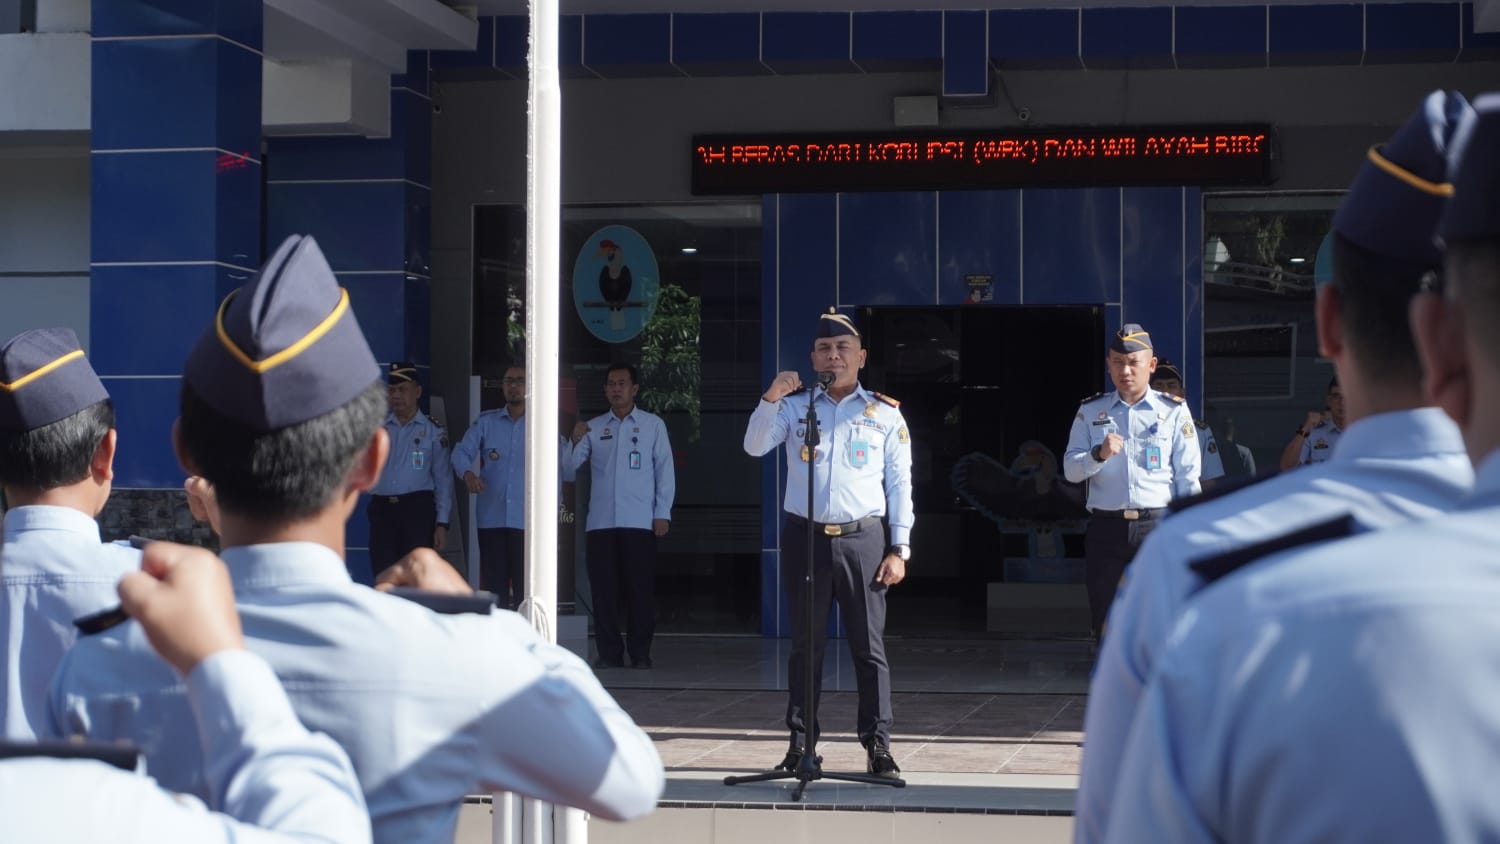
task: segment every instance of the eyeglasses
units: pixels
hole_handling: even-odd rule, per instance
[[[506,377],[501,380],[504,385],[524,385],[527,380],[523,377]]]

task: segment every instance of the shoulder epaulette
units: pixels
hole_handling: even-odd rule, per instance
[[[389,594],[422,606],[434,612],[442,614],[490,614],[496,604],[496,596],[492,593],[485,591],[455,594],[407,587],[398,587],[390,590]]]
[[[131,773],[137,770],[141,752],[136,746],[128,744],[75,742],[67,740],[47,740],[36,742],[0,741],[0,760],[26,758],[76,759],[100,761]]]
[[[1192,562],[1189,566],[1209,584],[1234,572],[1259,559],[1284,551],[1350,536],[1357,532],[1359,526],[1351,514],[1345,515],[1247,546]]]
[[[1193,495],[1175,499],[1166,506],[1173,514],[1226,496],[1240,491],[1275,476],[1278,472],[1272,471],[1249,476],[1239,476],[1232,478],[1221,478],[1210,488]]]
[[[900,401],[881,393],[872,391],[872,395],[878,400],[894,408],[900,407]]]
[[[1208,430],[1209,426],[1204,421],[1200,420],[1194,420],[1197,428],[1201,430]]]
[[[1162,396],[1178,404],[1182,404],[1185,403],[1185,399],[1171,394],[1160,391],[1156,391]]]
[[[1080,405],[1088,403],[1104,397],[1108,394],[1105,392],[1098,392],[1081,400]]]

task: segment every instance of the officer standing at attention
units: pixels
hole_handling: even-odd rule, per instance
[[[375,577],[415,547],[429,547],[442,551],[446,543],[453,494],[446,431],[417,408],[422,389],[417,380],[417,367],[411,362],[394,362],[389,365],[387,394],[390,410],[384,424],[391,441],[390,457],[371,496],[368,508],[371,567]]]
[[[883,639],[888,588],[904,580],[914,518],[909,434],[896,400],[862,388],[858,378],[868,354],[850,317],[830,311],[819,319],[811,357],[814,372],[834,374],[826,390],[807,390],[794,370],[778,373],[750,418],[744,440],[745,452],[759,458],[785,443],[787,477],[784,507],[787,513],[781,544],[785,588],[791,612],[792,648],[788,663],[789,694],[786,716],[791,746],[777,769],[796,770],[803,757],[807,726],[804,712],[806,660],[812,658],[816,700],[820,691],[828,615],[835,598],[843,612],[858,691],[857,736],[866,750],[868,773],[895,778],[901,773],[890,751],[892,717],[889,670]],[[815,399],[821,441],[810,456],[803,441],[808,404]],[[813,521],[815,603],[806,607],[807,535],[809,518]],[[814,513],[807,513],[807,473],[814,466]],[[882,517],[889,523],[889,544],[882,530]],[[806,640],[811,612],[814,641]],[[820,725],[813,722],[814,735],[820,735]]]
[[[162,542],[148,545],[139,571],[127,572],[119,584],[119,599],[126,613],[139,621],[148,640],[178,674],[203,746],[202,765],[210,773],[213,813],[198,801],[164,791],[150,778],[114,766],[129,761],[126,749],[108,747],[105,755],[86,744],[0,742],[0,812],[9,844],[104,841],[126,844],[189,842],[200,844],[323,842],[327,844],[366,844],[371,841],[370,822],[356,775],[345,752],[327,736],[311,734],[298,722],[285,693],[264,660],[246,651],[226,566],[206,550]]]
[[[1284,448],[1279,464],[1281,470],[1285,471],[1301,465],[1311,465],[1324,462],[1330,458],[1334,447],[1343,433],[1346,421],[1346,413],[1343,393],[1336,374],[1329,383],[1326,399],[1327,411],[1310,411],[1302,426],[1298,428]]]
[[[515,610],[524,599],[525,513],[525,493],[526,369],[520,365],[507,368],[502,381],[506,407],[482,412],[454,448],[451,465],[470,493],[478,496],[477,511],[481,588],[496,594],[501,605]],[[559,483],[573,480],[567,462],[569,443],[559,436]],[[477,475],[473,469],[477,460],[479,467]]]
[[[110,496],[117,437],[113,404],[70,329],[54,328],[26,331],[0,346],[0,482],[10,509],[4,516],[3,572],[0,583],[0,726],[6,739],[30,739],[46,726],[47,687],[63,655],[78,637],[73,620],[117,604],[115,585],[123,573],[139,568],[140,553],[125,544],[102,544],[96,518]]]
[[[588,463],[592,482],[586,528],[586,553],[593,603],[596,643],[599,652],[595,668],[622,667],[627,651],[633,668],[652,669],[650,652],[655,626],[655,571],[657,539],[668,532],[675,493],[675,466],[666,426],[660,417],[636,407],[635,400],[640,388],[636,368],[619,362],[607,369],[605,393],[611,411],[575,425],[569,468],[574,471]],[[627,610],[627,635],[623,643],[619,632],[618,605],[622,588]]]
[[[1500,186],[1500,93],[1480,96],[1449,144],[1452,192],[1437,231],[1447,248],[1442,291],[1417,294],[1410,312],[1427,397],[1456,422],[1477,471],[1476,490],[1451,513],[1250,563],[1228,574],[1188,604],[1147,688],[1120,773],[1108,841],[1176,842],[1491,842],[1500,840],[1500,808],[1493,775],[1500,752],[1500,723],[1494,707],[1500,677],[1500,407]],[[1397,227],[1414,225],[1410,204],[1389,203],[1379,210]],[[1362,423],[1355,421],[1333,459],[1339,461]],[[1351,409],[1355,409],[1355,383],[1343,372]],[[1403,168],[1429,187],[1444,184]]]
[[[1124,571],[1173,498],[1199,493],[1200,455],[1196,426],[1183,399],[1150,389],[1150,377],[1157,364],[1149,334],[1133,322],[1122,327],[1111,341],[1106,361],[1116,391],[1085,399],[1075,417],[1063,463],[1066,480],[1077,484],[1088,480],[1087,507],[1092,513],[1085,540],[1087,590],[1093,633],[1098,639]]]
[[[1435,92],[1389,142],[1371,149],[1334,218],[1333,271],[1316,292],[1315,313],[1320,354],[1331,360],[1347,393],[1350,425],[1329,461],[1273,476],[1224,494],[1209,492],[1167,520],[1140,550],[1110,618],[1109,631],[1090,688],[1075,829],[1078,844],[1101,841],[1114,824],[1110,806],[1119,807],[1120,763],[1142,693],[1188,600],[1221,573],[1215,558],[1245,560],[1260,542],[1290,543],[1332,519],[1350,516],[1369,529],[1429,518],[1452,508],[1471,488],[1474,476],[1458,428],[1422,394],[1422,371],[1407,312],[1412,298],[1439,275],[1442,258],[1432,239],[1447,191],[1446,139],[1469,109],[1462,97]],[[1418,553],[1406,562],[1420,571],[1429,555]],[[1365,577],[1355,568],[1348,575],[1352,581]]]
[[[1210,482],[1223,477],[1225,472],[1218,446],[1211,427],[1201,420],[1195,420],[1200,451],[1200,483],[1205,488],[1210,488]],[[1150,381],[1152,389],[1185,401],[1186,397],[1183,378],[1177,366],[1170,361],[1161,360],[1152,374]]]
[[[363,786],[376,841],[387,844],[451,844],[465,795],[503,791],[582,809],[616,821],[638,817],[654,809],[665,780],[653,743],[608,694],[582,659],[545,640],[518,614],[504,611],[447,615],[352,582],[343,558],[345,529],[360,494],[371,488],[387,463],[386,394],[380,371],[342,289],[312,237],[291,236],[247,285],[230,294],[186,361],[173,446],[186,469],[210,483],[247,648],[270,662],[304,725],[331,737],[348,752]],[[129,622],[75,643],[54,679],[50,723],[56,736],[83,735],[102,741],[129,739],[142,748],[152,776],[165,788],[209,797],[209,780],[179,676],[153,652],[139,625]],[[428,570],[472,594],[457,572],[433,550],[420,547],[386,571],[381,583],[434,588],[424,577],[408,578],[414,556],[429,560]]]

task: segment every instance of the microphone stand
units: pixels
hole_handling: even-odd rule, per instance
[[[823,773],[817,751],[817,694],[815,666],[818,662],[812,652],[817,626],[814,604],[816,595],[814,576],[815,535],[814,474],[817,464],[816,448],[820,441],[815,406],[819,392],[826,393],[833,379],[832,373],[818,372],[818,386],[811,388],[804,425],[803,443],[808,459],[806,513],[805,609],[806,619],[804,666],[804,750],[796,771],[773,770],[755,774],[725,777],[724,785],[795,778],[798,782],[791,795],[792,802],[800,802],[807,785],[814,780],[826,779],[896,787],[905,787],[904,779],[884,777],[866,773]]]

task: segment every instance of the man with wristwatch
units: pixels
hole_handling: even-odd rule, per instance
[[[746,452],[761,457],[785,442],[787,477],[784,507],[787,515],[781,541],[782,577],[790,607],[793,644],[789,660],[789,693],[786,722],[791,734],[789,750],[778,769],[796,770],[804,754],[807,725],[804,716],[806,659],[814,660],[813,676],[821,678],[828,616],[835,598],[842,609],[858,690],[857,734],[867,753],[869,774],[898,778],[900,771],[890,751],[891,710],[889,669],[883,642],[887,589],[903,580],[911,552],[908,543],[913,522],[910,436],[896,400],[863,388],[857,378],[868,354],[850,317],[830,311],[819,319],[811,357],[814,371],[834,375],[827,388],[804,388],[797,371],[783,371],[776,376],[751,416],[743,444]],[[806,607],[807,534],[812,519],[815,603]],[[821,443],[810,451],[803,441],[809,401],[814,402]],[[807,513],[807,471],[814,466],[814,513]],[[810,643],[808,612],[813,613],[813,639]],[[882,517],[889,523],[889,544],[882,528]],[[811,728],[818,735],[816,718]]]

